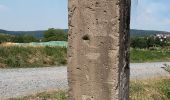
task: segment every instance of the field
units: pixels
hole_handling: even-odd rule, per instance
[[[170,50],[165,50],[167,49],[161,50],[155,50],[141,49],[131,49],[131,53],[129,54],[131,54],[130,59],[132,63],[136,63],[149,62],[159,62],[163,61],[161,62],[166,62],[170,61]]]
[[[47,47],[49,46],[41,47],[32,47],[26,46],[28,47],[18,46],[0,46],[0,68],[16,68],[37,67],[42,67],[57,65],[62,65],[66,64],[66,53],[67,49],[64,47]]]

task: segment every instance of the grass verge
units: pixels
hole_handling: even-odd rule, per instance
[[[66,59],[66,53],[67,49],[63,47],[47,47],[49,46],[43,47],[27,47],[15,46],[11,46],[3,47],[5,46],[0,46],[0,68],[17,68],[38,67],[43,67],[57,65],[62,65],[66,64],[67,60]]]
[[[53,91],[51,92],[46,92],[35,94],[36,95],[27,96],[19,98],[12,98],[8,100],[67,100],[67,96],[65,91]]]
[[[130,59],[132,63],[136,63],[149,62],[157,62],[166,61],[170,61],[170,51],[168,50],[154,50],[140,49],[131,49],[131,53],[129,54],[131,54]]]

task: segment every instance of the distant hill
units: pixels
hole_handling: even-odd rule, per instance
[[[43,36],[43,34],[45,30],[35,31],[9,31],[0,29],[0,33],[3,33],[13,35],[24,35],[22,34],[27,35],[31,35],[37,38],[42,38]]]
[[[47,30],[32,31],[9,31],[0,29],[0,33],[2,33],[14,35],[21,35],[22,34],[31,35],[37,38],[42,38],[43,37],[43,33]],[[148,30],[141,30],[131,29],[130,31],[131,37],[135,37],[138,36],[136,37],[141,36],[148,36],[156,34],[170,34],[170,32],[162,31]],[[64,29],[65,32],[68,32],[68,29]]]
[[[135,37],[138,36],[136,37],[140,36],[138,37],[145,36],[149,36],[157,34],[170,34],[170,32],[163,31],[149,30],[141,30],[131,29],[130,34],[131,32],[131,37]]]

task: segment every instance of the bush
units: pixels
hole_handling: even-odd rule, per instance
[[[147,48],[148,47],[147,43],[146,38],[132,38],[131,41],[131,47],[136,48]]]
[[[170,40],[166,39],[162,39],[155,37],[132,37],[130,42],[130,46],[133,48],[135,48],[146,49],[147,47],[147,49],[155,47],[163,47],[170,46],[170,45],[168,41]]]

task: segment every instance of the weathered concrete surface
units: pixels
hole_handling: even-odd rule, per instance
[[[129,98],[129,39],[129,35],[130,13],[130,0],[69,0],[69,38],[68,61],[68,71],[69,93],[69,100],[128,100]]]

